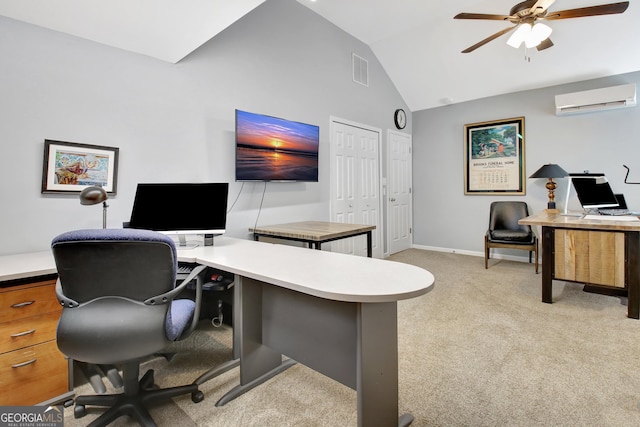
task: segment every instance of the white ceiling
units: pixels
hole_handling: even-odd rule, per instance
[[[525,61],[525,49],[514,49],[506,45],[507,34],[469,54],[459,52],[511,24],[497,21],[453,20],[458,12],[505,14],[520,0],[462,0],[450,1],[399,0],[297,0],[371,47],[411,110],[415,111],[495,95],[640,70],[640,4],[633,0],[625,14],[550,21],[546,23],[553,28],[552,39],[556,46],[544,51],[529,50],[530,61]],[[0,14],[8,17],[175,63],[183,58],[265,0],[192,0],[180,2],[173,0],[0,0]],[[620,0],[557,0],[548,10],[564,10],[615,2]]]

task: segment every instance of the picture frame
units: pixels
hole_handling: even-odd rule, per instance
[[[84,189],[91,186],[102,186],[109,195],[115,195],[117,191],[117,180],[119,148],[45,139],[44,144],[43,174],[42,181],[42,193],[56,194],[67,193],[79,193]]]
[[[524,116],[506,119],[468,124],[464,126],[464,195],[526,195],[525,180],[525,147]]]

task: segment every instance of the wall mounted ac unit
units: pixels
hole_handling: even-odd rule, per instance
[[[621,108],[626,108],[636,106],[636,84],[627,84],[623,85],[610,87],[565,94],[555,95],[556,113],[557,116],[600,111]]]

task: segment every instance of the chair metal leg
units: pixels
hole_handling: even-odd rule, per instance
[[[485,269],[488,269],[488,260],[490,257],[490,249],[488,243],[486,235],[485,237]]]

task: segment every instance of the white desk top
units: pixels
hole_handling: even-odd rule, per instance
[[[412,265],[397,262],[283,245],[221,237],[217,237],[214,246],[196,248],[187,250],[179,250],[179,260],[199,263],[322,298],[352,302],[386,302],[412,298],[426,293],[431,290],[434,282],[434,276],[426,270]]]
[[[428,271],[418,267],[397,262],[282,245],[223,237],[216,237],[214,246],[178,250],[178,261],[198,263],[323,298],[351,302],[386,302],[412,298],[426,293],[432,289],[435,277]],[[56,273],[55,265],[51,251],[0,256],[0,281],[4,281]]]
[[[51,251],[38,252],[0,256],[0,281],[7,281],[12,280],[52,274],[56,274],[56,268],[52,253]]]

